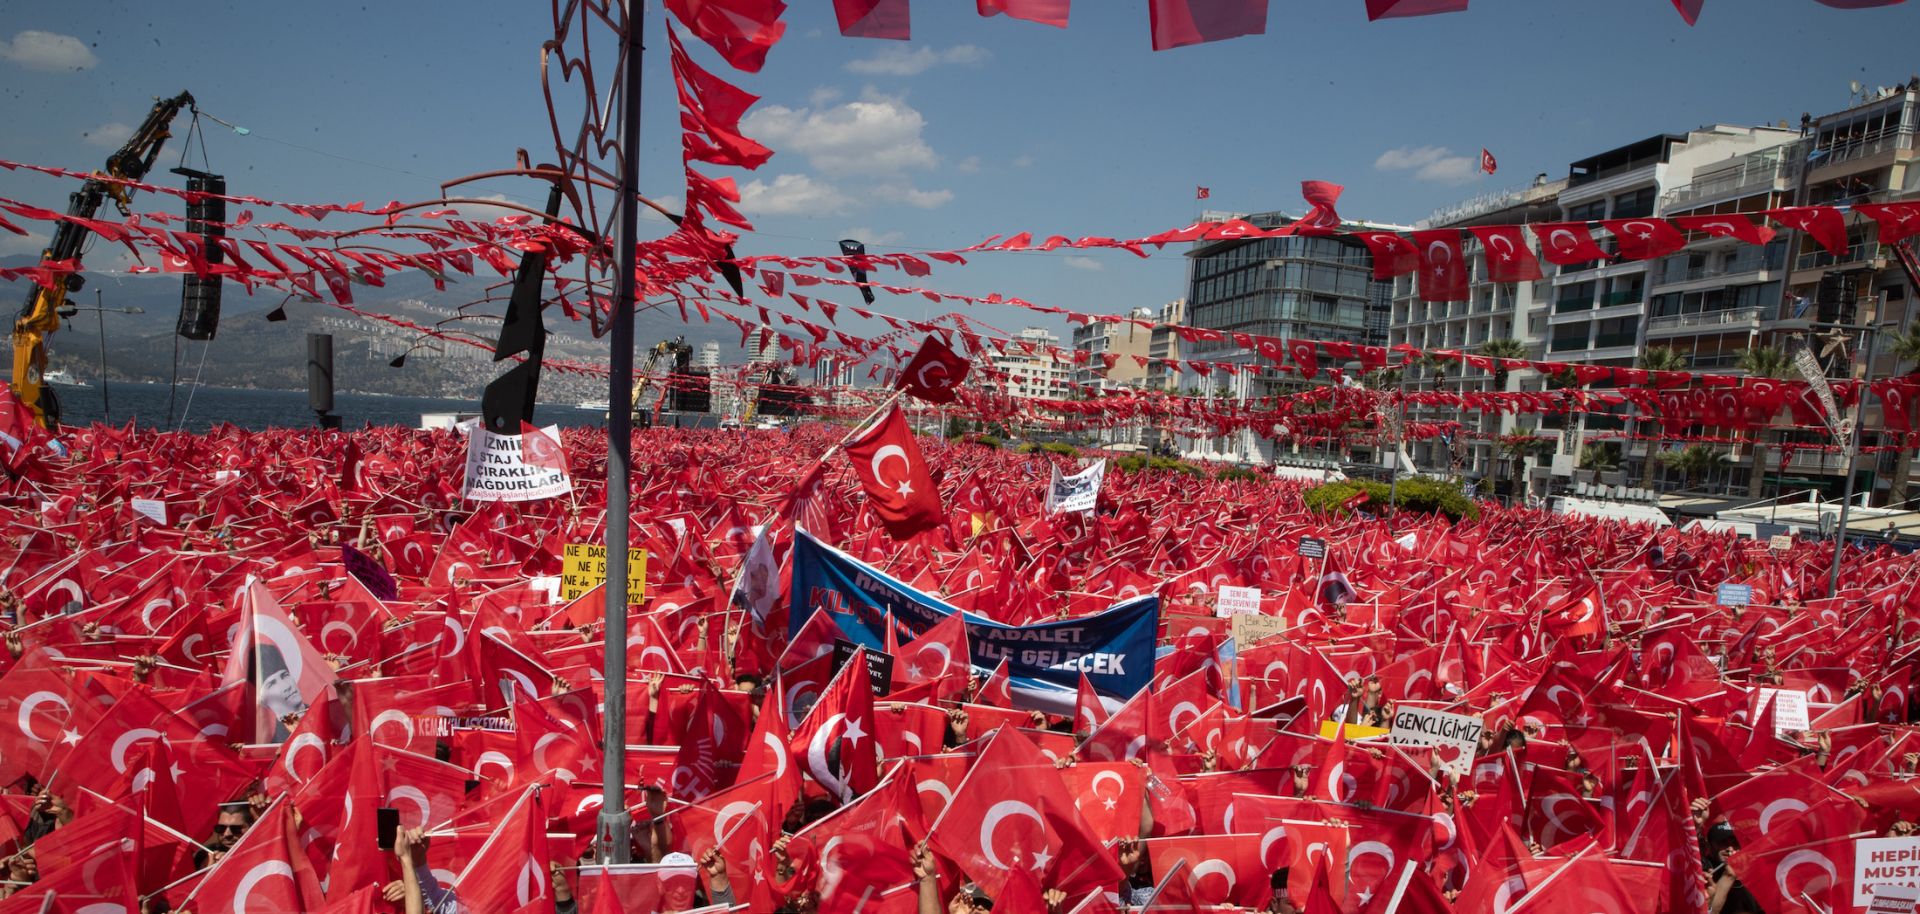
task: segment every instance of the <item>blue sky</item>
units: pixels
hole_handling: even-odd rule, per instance
[[[841,38],[826,0],[797,0],[788,11],[789,32],[759,75],[732,74],[704,44],[692,46],[700,62],[764,97],[747,126],[779,154],[756,174],[739,174],[760,231],[742,242],[741,253],[831,254],[835,239],[854,233],[876,250],[958,248],[995,233],[1133,236],[1187,223],[1199,212],[1194,186],[1209,185],[1217,210],[1300,209],[1298,181],[1324,178],[1347,186],[1340,210],[1350,218],[1408,223],[1453,200],[1523,184],[1539,171],[1563,176],[1568,161],[1651,135],[1717,122],[1768,123],[1846,106],[1849,80],[1891,85],[1920,70],[1910,39],[1920,32],[1920,4],[1844,13],[1804,0],[1710,0],[1699,26],[1688,29],[1665,0],[1476,0],[1470,13],[1367,24],[1361,0],[1273,0],[1268,35],[1157,53],[1150,51],[1145,0],[1080,0],[1069,30],[976,15],[967,0],[917,0],[912,43]],[[514,147],[549,149],[539,82],[539,44],[548,31],[547,2],[367,3],[10,1],[0,25],[0,158],[93,168],[157,95],[191,89],[207,112],[254,131],[243,138],[210,123],[205,155],[235,191],[294,202],[431,198],[442,179],[511,164]],[[1122,253],[999,255],[935,273],[930,286],[984,295],[996,291],[1079,311],[1117,312],[1181,296],[1184,261],[1172,251],[1143,261]],[[677,129],[658,4],[650,11],[643,180],[647,191],[679,199]],[[68,183],[0,172],[0,195],[62,207]],[[544,195],[526,182],[496,181],[480,190],[537,205]],[[1030,317],[985,309],[977,317],[1014,329]],[[1501,161],[1492,178],[1472,170],[1482,145]],[[925,313],[919,298],[880,304],[897,315]],[[23,253],[20,242],[0,239],[0,255]],[[166,167],[178,163],[178,144],[161,156]]]

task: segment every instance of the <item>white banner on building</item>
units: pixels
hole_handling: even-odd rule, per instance
[[[469,444],[463,484],[463,497],[467,500],[517,502],[557,497],[571,493],[571,480],[564,471],[528,464],[521,457],[521,438],[520,434],[496,435],[477,425],[469,430]],[[547,426],[541,431],[555,440],[559,439],[558,426]]]
[[[1094,510],[1104,477],[1105,460],[1101,459],[1093,465],[1070,476],[1061,476],[1057,465],[1053,469],[1047,502],[1047,512],[1052,513],[1087,512]]]

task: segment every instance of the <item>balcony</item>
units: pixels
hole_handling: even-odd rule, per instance
[[[1647,322],[1646,329],[1649,336],[1657,334],[1740,331],[1757,329],[1762,318],[1762,307],[1749,307],[1653,317]]]
[[[1821,169],[1871,157],[1894,150],[1913,148],[1913,135],[1909,132],[1903,133],[1897,125],[1891,125],[1880,130],[1823,150],[1816,150],[1809,162],[1814,169]]]
[[[1594,307],[1594,299],[1590,297],[1576,297],[1556,300],[1553,312],[1557,314],[1590,310]]]
[[[1823,248],[1796,257],[1794,269],[1798,271],[1803,270],[1823,269],[1885,259],[1888,255],[1881,244],[1853,243],[1844,256],[1836,256]]]
[[[1593,348],[1598,349],[1636,346],[1638,342],[1638,330],[1629,330],[1612,333],[1601,333],[1596,336],[1593,343]]]
[[[1552,339],[1548,351],[1553,352],[1561,352],[1583,350],[1587,348],[1588,338],[1584,334],[1577,337],[1556,337]]]
[[[1600,296],[1598,306],[1602,308],[1631,304],[1638,304],[1644,299],[1644,291],[1640,289],[1630,289],[1630,290],[1610,292]]]
[[[1776,244],[1771,244],[1764,248],[1758,249],[1747,247],[1740,249],[1735,257],[1717,266],[1706,264],[1696,267],[1686,266],[1686,255],[1671,256],[1658,267],[1656,284],[1671,284],[1721,278],[1743,274],[1778,270],[1784,262],[1784,248]]]
[[[1797,157],[1791,152],[1799,147],[1795,143],[1782,147],[1744,156],[1733,166],[1699,174],[1692,183],[1675,188],[1663,195],[1662,213],[1687,209],[1774,189],[1785,189],[1798,176]]]

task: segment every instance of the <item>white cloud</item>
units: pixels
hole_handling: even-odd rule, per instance
[[[1376,159],[1375,168],[1382,171],[1409,171],[1417,180],[1455,184],[1475,180],[1479,165],[1474,157],[1454,154],[1448,147],[1430,146],[1402,147],[1386,151]]]
[[[839,89],[831,87],[820,87],[812,91],[809,96],[809,104],[813,107],[817,108],[829,105],[842,97],[843,93]]]
[[[937,164],[939,157],[921,135],[926,125],[924,117],[901,97],[884,95],[868,87],[859,100],[836,106],[794,109],[776,105],[760,106],[741,121],[744,132],[771,147],[804,155],[813,168],[829,174],[893,174],[910,169],[927,169]]]
[[[50,72],[84,70],[93,68],[99,60],[90,49],[77,38],[68,35],[33,30],[16,33],[10,42],[0,43],[0,57],[25,68]]]
[[[926,191],[908,186],[882,186],[874,189],[875,194],[881,198],[905,203],[916,208],[931,209],[943,206],[954,198],[953,192],[945,189],[940,190]]]
[[[743,212],[758,215],[774,215],[797,214],[822,215],[843,213],[851,207],[853,200],[833,185],[813,179],[804,174],[784,174],[776,177],[769,183],[756,178],[739,188],[741,195],[740,207]]]
[[[943,50],[922,46],[909,50],[905,47],[896,45],[886,47],[869,57],[847,62],[844,66],[848,71],[867,75],[914,76],[940,65],[977,65],[991,59],[991,52],[968,43]]]
[[[1031,155],[1021,155],[1012,160],[1011,164],[1015,167],[1020,168],[1027,168],[1033,165],[1035,160]]]
[[[979,172],[981,165],[981,160],[979,156],[975,155],[967,157],[956,163],[955,168],[956,171],[963,174],[973,174]]]
[[[133,134],[133,128],[125,124],[117,122],[110,122],[83,133],[83,138],[88,144],[106,148],[118,148]]]
[[[1099,271],[1103,269],[1103,264],[1090,257],[1078,255],[1071,255],[1063,258],[1064,265],[1071,268],[1089,271]]]
[[[843,230],[839,237],[852,239],[861,241],[869,245],[879,245],[894,244],[904,240],[904,234],[894,231],[881,231],[866,227],[856,227]]]

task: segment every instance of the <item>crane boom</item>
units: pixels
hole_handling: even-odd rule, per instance
[[[32,286],[13,325],[13,390],[44,426],[58,425],[60,415],[57,397],[43,383],[47,359],[45,337],[57,330],[67,295],[80,289],[85,279],[69,269],[57,274],[50,287]],[[105,200],[111,198],[122,215],[128,214],[131,190],[121,180],[140,180],[148,173],[166,139],[171,136],[170,123],[181,110],[195,104],[192,96],[185,91],[174,97],[157,100],[145,120],[122,147],[107,158],[104,167],[70,196],[66,215],[91,219]],[[49,266],[77,259],[90,231],[72,219],[60,221],[41,257],[41,264]]]

